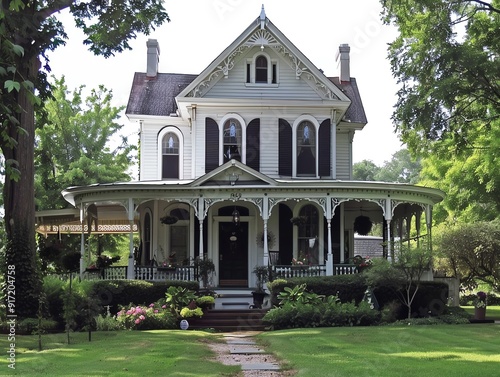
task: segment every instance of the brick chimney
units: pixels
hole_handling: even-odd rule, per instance
[[[350,82],[350,60],[349,56],[350,48],[348,44],[341,44],[338,51],[336,55],[336,60],[338,64],[339,70],[339,78],[340,82]]]
[[[160,51],[159,45],[157,39],[148,39],[147,44],[147,69],[146,76],[149,78],[156,78],[158,71],[158,66]]]

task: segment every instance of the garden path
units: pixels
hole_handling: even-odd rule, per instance
[[[210,347],[216,354],[216,360],[226,365],[242,365],[242,377],[284,377],[293,376],[293,371],[283,371],[277,359],[271,354],[267,353],[257,345],[253,337],[260,332],[236,332],[232,333],[224,333],[224,343],[211,343]]]

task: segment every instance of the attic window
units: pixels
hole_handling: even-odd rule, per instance
[[[261,55],[257,57],[255,65],[255,82],[258,83],[267,83],[268,81],[268,62],[266,57]]]

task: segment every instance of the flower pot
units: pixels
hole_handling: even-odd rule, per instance
[[[252,292],[253,298],[253,308],[257,309],[261,309],[263,304],[264,299],[267,294],[266,292],[258,292],[254,291]]]
[[[475,308],[475,312],[474,319],[479,320],[485,320],[486,307],[482,307],[480,308]]]

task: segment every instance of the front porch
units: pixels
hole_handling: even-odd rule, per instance
[[[188,265],[169,268],[154,266],[133,266],[133,279],[137,280],[154,281],[163,281],[167,280],[182,281],[198,281],[198,273],[195,266]],[[271,281],[278,278],[310,277],[327,276],[326,269],[326,265],[295,266],[291,265],[269,265]],[[100,269],[87,269],[81,274],[82,280],[114,280],[127,279],[129,275],[127,270],[128,266],[111,266]],[[358,273],[358,269],[356,265],[352,264],[340,264],[334,266],[334,275],[340,275],[353,274]]]

